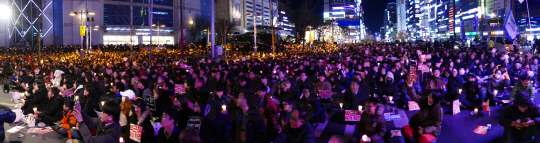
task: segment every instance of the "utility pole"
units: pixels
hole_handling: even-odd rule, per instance
[[[272,36],[271,34],[272,38],[272,53],[275,54],[275,44],[274,44],[275,42],[274,37],[275,39],[274,26],[274,16],[273,3],[274,2],[270,1],[269,0],[270,4],[271,13],[270,16],[271,14],[270,19],[271,17],[270,21]]]
[[[214,0],[211,0],[211,12],[212,10],[211,17],[211,30],[212,36],[211,45],[210,49],[211,47],[211,53],[212,53],[211,57],[214,58],[215,58],[215,54],[214,56],[215,50],[212,48],[214,48],[215,40],[215,5],[214,7],[215,3]]]
[[[181,52],[180,51],[181,57],[182,59],[184,56],[184,48],[183,43],[184,45],[183,40],[184,40],[183,25],[183,0],[180,0],[180,35],[179,44]]]
[[[152,25],[153,21],[153,1],[149,1],[150,3],[150,7],[149,12],[150,10],[149,18],[150,16],[149,20],[150,34],[150,45],[149,62],[153,61],[152,60],[152,37],[153,29]]]

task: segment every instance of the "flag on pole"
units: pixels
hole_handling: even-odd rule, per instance
[[[510,8],[507,15],[504,25],[504,28],[507,34],[507,36],[510,42],[514,42],[513,41],[519,34],[518,28],[517,27],[516,22],[513,15],[511,8]]]
[[[473,30],[476,31],[477,27],[479,20],[478,22],[478,18],[475,12],[474,17]]]
[[[459,29],[461,29],[462,43],[462,44],[466,44],[467,38],[466,37],[464,25],[463,19],[461,17],[461,28]]]

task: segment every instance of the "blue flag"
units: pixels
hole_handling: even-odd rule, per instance
[[[511,9],[509,9],[504,25],[504,28],[507,34],[507,36],[510,42],[514,42],[513,41],[519,34],[518,28]]]
[[[459,29],[461,29],[462,43],[463,44],[465,44],[467,40],[465,32],[464,23],[463,19],[461,17],[461,28]]]

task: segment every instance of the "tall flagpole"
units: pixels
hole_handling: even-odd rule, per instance
[[[526,0],[527,9],[528,15],[527,13],[529,24],[528,22],[530,30],[529,33],[530,31],[530,35],[532,35],[532,28],[531,24],[530,20],[531,22],[530,17],[529,8],[528,4],[528,0]]]

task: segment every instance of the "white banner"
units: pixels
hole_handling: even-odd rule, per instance
[[[519,32],[512,12],[511,9],[508,12],[505,22],[504,28],[505,26],[505,31],[507,32],[509,40],[512,41],[519,35]]]

